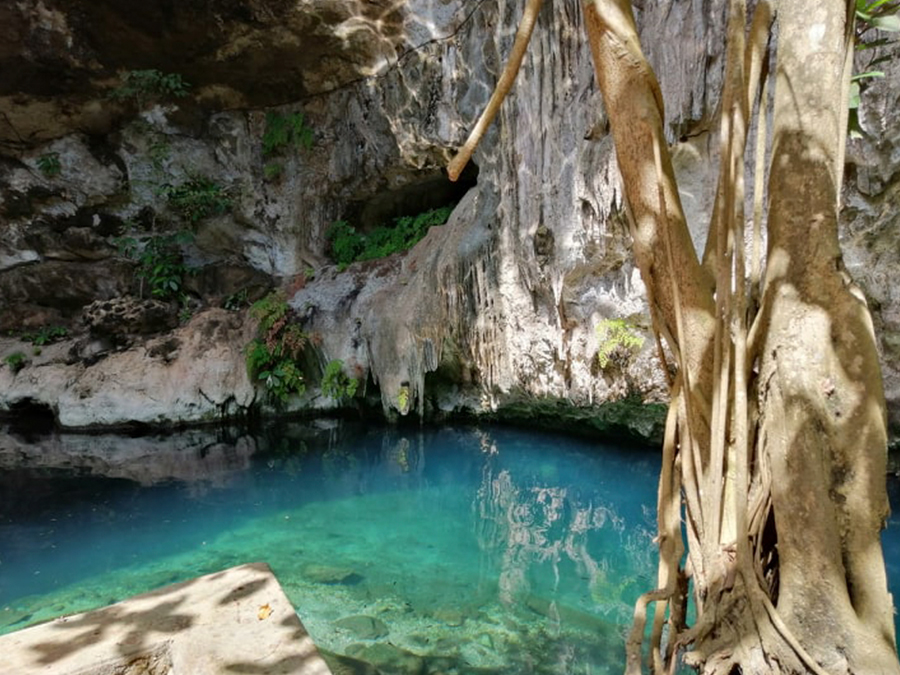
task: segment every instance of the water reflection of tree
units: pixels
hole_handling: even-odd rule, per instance
[[[608,620],[625,624],[630,620],[634,600],[653,576],[654,564],[649,554],[651,534],[645,522],[627,522],[619,507],[596,490],[586,494],[538,471],[534,476],[503,465],[496,445],[487,434],[482,434],[482,450],[485,458],[480,485],[473,503],[476,536],[482,553],[482,577],[500,572],[496,579],[499,600],[506,605],[524,604],[535,611],[546,611],[550,619],[559,622],[560,605],[601,615]],[[553,582],[540,583],[549,576]]]

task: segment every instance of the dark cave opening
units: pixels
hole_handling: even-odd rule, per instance
[[[7,425],[10,432],[28,439],[52,433],[56,428],[57,424],[56,415],[51,406],[31,398],[23,398],[10,405],[8,411],[4,412],[2,416]]]
[[[381,191],[367,199],[354,201],[349,204],[343,218],[364,232],[376,227],[390,223],[393,219],[405,216],[413,216],[434,209],[457,203],[477,183],[478,167],[470,162],[457,182],[451,182],[444,171],[425,174],[419,179],[394,189]]]

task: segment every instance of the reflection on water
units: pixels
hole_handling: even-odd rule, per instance
[[[246,562],[265,560],[271,565],[316,642],[344,672],[360,672],[357,659],[373,663],[385,672],[414,673],[599,673],[622,672],[623,640],[637,595],[653,585],[656,556],[651,542],[658,456],[560,437],[506,429],[370,430],[330,422],[275,427],[258,436],[228,436],[218,432],[194,432],[157,439],[62,437],[46,439],[45,448],[0,435],[0,633],[66,613],[85,610],[172,582]]]

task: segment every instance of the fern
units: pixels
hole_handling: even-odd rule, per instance
[[[312,129],[305,124],[305,119],[302,112],[296,112],[286,115],[270,111],[266,116],[266,128],[262,138],[263,154],[268,156],[280,153],[289,146],[293,146],[298,150],[311,148],[314,140]]]
[[[627,354],[638,351],[644,344],[644,337],[637,333],[636,328],[623,319],[604,319],[597,326],[597,336],[600,343],[597,354],[597,360],[601,369],[605,369],[616,354],[623,352]]]

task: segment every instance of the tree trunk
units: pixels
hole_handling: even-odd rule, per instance
[[[779,7],[776,81],[768,191],[769,205],[765,285],[758,313],[747,301],[743,252],[743,172],[748,118],[756,92],[770,17],[768,2],[761,1],[745,48],[746,9],[743,2],[731,2],[730,41],[722,115],[722,177],[707,248],[709,266],[700,267],[687,233],[662,132],[662,103],[656,81],[640,50],[629,2],[622,0],[587,1],[586,24],[632,218],[635,256],[649,293],[656,323],[679,360],[660,486],[660,587],[640,600],[629,646],[629,673],[640,672],[646,605],[658,602],[650,639],[650,659],[653,670],[666,671],[681,647],[692,647],[685,660],[709,673],[848,673],[900,673],[880,538],[887,511],[885,483],[886,434],[883,395],[872,326],[865,303],[842,267],[837,229],[853,4],[830,0],[792,0]],[[689,629],[684,622],[685,576],[693,574],[697,622]],[[681,572],[678,517],[683,495],[689,570]],[[668,605],[669,641],[662,644],[663,605]]]
[[[757,0],[748,31],[746,0],[730,0],[725,82],[721,114],[721,173],[703,264],[698,260],[690,238],[663,133],[663,104],[657,80],[641,51],[629,0],[584,0],[586,30],[617,153],[637,263],[646,286],[655,330],[666,340],[676,360],[659,487],[658,519],[660,556],[658,587],[640,597],[627,647],[627,675],[641,673],[648,605],[655,603],[647,656],[654,673],[672,673],[679,658],[708,674],[900,675],[880,534],[888,511],[886,491],[886,415],[872,324],[863,298],[843,268],[836,234],[856,0],[780,0],[769,182],[765,284],[761,290],[757,241],[762,227],[766,140],[769,129],[767,47],[774,15],[773,0]],[[485,113],[449,170],[455,180],[512,83],[541,0],[529,0],[512,58]],[[744,172],[749,120],[757,108],[756,168],[752,189],[754,243],[748,272],[745,260]],[[685,621],[690,577],[697,619],[692,627]]]
[[[780,11],[773,158],[769,184],[768,259],[762,309],[763,324],[759,369],[760,428],[758,452],[766,454],[772,474],[772,503],[779,558],[777,607],[789,628],[826,671],[865,673],[897,672],[893,617],[879,536],[888,512],[886,489],[886,415],[872,323],[861,292],[854,287],[842,263],[837,234],[837,207],[843,167],[839,165],[844,141],[845,78],[844,73],[848,8],[845,3],[816,0],[791,1]]]

